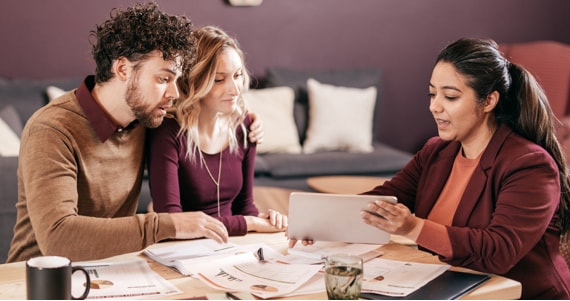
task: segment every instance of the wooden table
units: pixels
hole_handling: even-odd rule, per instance
[[[320,176],[316,177],[311,177],[306,180],[309,187],[317,192],[343,194],[357,194],[368,191],[375,187],[384,183],[388,178],[368,176]]]
[[[183,293],[166,297],[170,299],[187,299],[204,296],[209,293],[220,293],[197,279],[183,276],[176,271],[154,262],[138,252],[134,252],[105,259],[105,261],[120,261],[136,259],[146,259],[153,270],[179,288]],[[25,261],[0,265],[0,299],[26,299],[25,273]],[[476,289],[463,296],[462,299],[516,299],[520,297],[521,291],[520,283],[503,277],[492,275],[491,279]],[[383,258],[407,261],[430,263],[439,263],[437,257],[401,243],[392,242],[381,247],[384,252]],[[238,244],[246,244],[262,242],[284,254],[287,252],[288,242],[283,233],[264,234],[258,233],[252,233],[241,237],[231,237],[230,242]],[[292,297],[287,299],[309,299],[322,300],[327,299],[326,292]],[[153,247],[158,247],[178,242],[168,242],[154,245]],[[455,270],[468,271],[464,269],[451,268]]]

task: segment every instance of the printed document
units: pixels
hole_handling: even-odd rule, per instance
[[[362,285],[362,292],[379,294],[397,297],[405,297],[423,286],[443,273],[451,266],[444,264],[429,264],[391,260],[376,258],[364,264],[364,277]]]
[[[192,274],[188,268],[195,262],[200,262],[204,260],[203,257],[210,256],[214,256],[233,252],[236,248],[236,245],[230,243],[222,244],[210,239],[200,239],[171,245],[164,247],[156,247],[152,246],[145,249],[143,253],[155,261],[163,265],[175,268],[182,274],[187,276]]]
[[[248,292],[260,298],[264,299],[287,295],[295,291],[317,274],[323,265],[288,264],[277,261],[269,260],[261,260],[251,252],[247,252],[228,256],[220,257],[210,261],[196,264],[192,267],[195,276],[211,287],[227,291],[237,291]]]
[[[166,266],[172,267],[176,269],[182,274],[186,276],[192,276],[194,273],[194,266],[201,263],[208,263],[218,259],[225,258],[232,255],[249,252],[254,253],[261,249],[264,255],[265,259],[276,261],[282,261],[285,256],[271,248],[264,243],[258,243],[242,245],[226,244],[220,244],[213,240],[209,239],[198,240],[154,249],[147,248],[143,253],[152,259]]]
[[[133,261],[113,262],[79,262],[73,264],[84,268],[89,272],[91,289],[86,299],[139,299],[147,297],[157,298],[182,293],[179,289],[164,279],[150,268],[146,261],[138,260]],[[84,291],[85,281],[85,277],[83,273],[75,272],[72,278],[72,290],[74,296],[78,296]]]

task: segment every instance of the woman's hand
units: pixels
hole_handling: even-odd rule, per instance
[[[302,240],[302,244],[305,246],[311,245],[315,243],[314,242],[313,240]],[[296,245],[297,241],[296,239],[289,239],[289,248],[292,248]]]
[[[270,209],[267,212],[261,213],[256,217],[254,216],[245,216],[247,224],[248,231],[265,232],[279,232],[287,230],[288,223],[287,216],[280,213],[280,212]]]
[[[288,220],[287,216],[282,214],[279,212],[275,210],[269,209],[266,213],[261,213],[258,215],[260,218],[269,219],[270,224],[279,229],[284,230],[287,228],[288,224]]]
[[[415,241],[423,225],[423,220],[414,216],[406,206],[400,203],[395,204],[383,201],[376,201],[368,204],[368,210],[362,211],[361,214],[364,222],[379,229],[390,233],[404,236]]]

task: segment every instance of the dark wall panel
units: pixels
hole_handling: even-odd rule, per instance
[[[520,42],[536,40],[556,40],[570,44],[570,26],[567,15],[570,10],[570,1],[564,0],[351,0],[265,0],[260,7],[231,7],[222,0],[159,0],[159,5],[167,12],[187,15],[198,25],[219,25],[237,37],[246,52],[249,67],[255,77],[262,77],[267,66],[284,66],[307,69],[324,69],[375,66],[382,70],[381,112],[379,118],[382,128],[378,134],[379,139],[389,144],[408,151],[416,151],[428,137],[437,133],[428,109],[427,86],[435,56],[444,45],[462,36],[489,37],[501,42]],[[36,78],[81,76],[92,72],[93,68],[89,52],[88,33],[108,16],[111,8],[128,6],[134,1],[108,0],[87,1],[83,0],[17,1],[0,1],[0,77]]]

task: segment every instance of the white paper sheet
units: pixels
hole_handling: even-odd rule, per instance
[[[243,291],[248,292],[258,297],[266,299],[285,295],[293,292],[300,287],[315,275],[323,267],[319,265],[288,264],[272,261],[260,262],[252,252],[248,252],[217,259],[206,263],[197,264],[192,267],[194,275],[213,288],[229,291]]]
[[[376,258],[364,264],[364,277],[362,287],[363,292],[377,293],[389,296],[402,297],[406,296],[410,294],[437,277],[447,270],[451,266],[444,264],[429,264],[390,260],[380,258]]]
[[[179,289],[164,279],[150,268],[146,261],[136,260],[135,261],[113,262],[78,262],[73,264],[85,268],[89,273],[91,280],[91,288],[87,299],[139,299],[142,297],[159,297],[182,293]],[[83,273],[79,272],[74,272],[72,279],[72,287],[73,295],[77,297],[84,291],[85,277]]]
[[[300,263],[309,264],[324,263],[324,259],[328,256],[334,254],[349,254],[359,256],[363,258],[363,261],[367,261],[383,254],[383,252],[377,249],[383,245],[367,244],[362,244],[338,242],[317,241],[312,245],[304,246],[299,243],[293,248],[289,248],[288,251],[289,255],[285,256],[285,261],[292,263]]]

